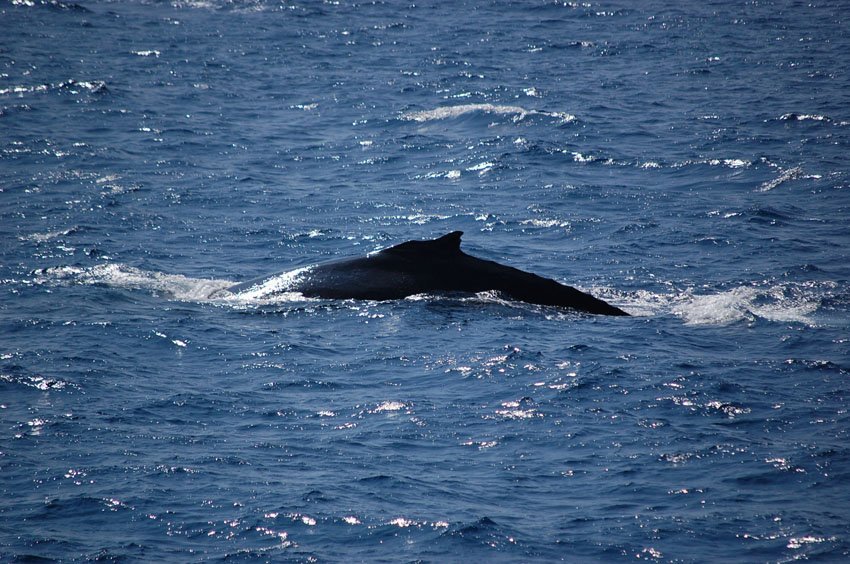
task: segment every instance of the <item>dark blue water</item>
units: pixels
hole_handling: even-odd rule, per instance
[[[636,561],[838,561],[850,556],[850,64],[850,9],[846,2],[465,2],[93,1],[17,0],[0,4],[0,561]],[[594,317],[507,301],[497,296],[428,297],[386,302],[338,302],[255,294],[211,299],[230,283],[463,229],[465,251],[549,276],[596,294],[634,314],[631,318]]]

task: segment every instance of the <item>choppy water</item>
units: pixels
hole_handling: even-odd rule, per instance
[[[16,0],[0,4],[0,552],[2,560],[541,561],[838,561],[850,555],[850,317],[850,161],[850,36],[845,2],[712,2],[688,6],[659,2],[541,2],[395,3],[231,1],[139,2]],[[505,301],[496,296],[410,299],[384,303],[319,301],[254,293],[223,299],[217,291],[239,281],[462,229],[467,252],[543,274],[594,293],[636,315],[630,318],[592,317]]]

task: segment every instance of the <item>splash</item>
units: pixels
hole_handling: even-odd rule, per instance
[[[231,302],[247,304],[267,304],[307,299],[301,294],[290,289],[315,267],[308,266],[273,276],[238,293],[232,293],[226,290],[214,293],[211,297]]]

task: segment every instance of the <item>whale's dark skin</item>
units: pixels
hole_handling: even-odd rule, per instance
[[[405,242],[365,257],[343,259],[318,265],[297,277],[288,291],[299,292],[306,297],[332,299],[385,300],[399,299],[416,294],[465,293],[497,291],[512,299],[539,305],[556,306],[593,314],[621,316],[630,315],[622,310],[588,294],[550,279],[491,261],[477,258],[464,253],[460,248],[462,232],[456,231],[433,240]],[[233,286],[227,291],[237,293],[256,287],[270,278],[266,277]]]

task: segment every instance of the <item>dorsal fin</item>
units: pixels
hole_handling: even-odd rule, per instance
[[[455,231],[432,240],[418,241],[408,241],[381,251],[381,253],[401,254],[412,253],[429,253],[452,254],[460,252],[460,247],[462,231]]]
[[[460,249],[461,238],[464,233],[461,231],[454,231],[431,241],[430,244],[435,248],[439,247],[440,248],[449,251],[459,251]]]

